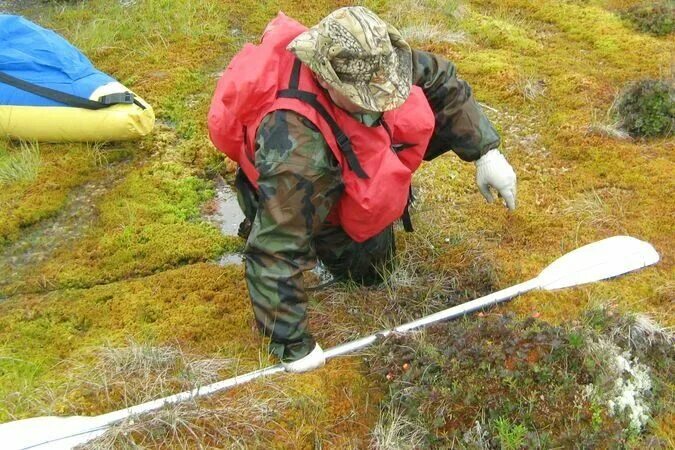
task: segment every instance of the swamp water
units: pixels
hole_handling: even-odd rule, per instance
[[[245,218],[241,210],[237,201],[236,193],[230,185],[219,175],[215,181],[215,185],[216,195],[210,204],[209,213],[204,216],[206,220],[214,225],[226,236],[237,236],[239,225]],[[243,255],[236,253],[226,253],[220,257],[218,264],[222,266],[243,263]]]

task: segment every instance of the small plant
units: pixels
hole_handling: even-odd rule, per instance
[[[675,2],[672,0],[666,0],[645,5],[637,5],[623,12],[622,16],[632,22],[636,28],[644,32],[659,36],[664,36],[675,32]]]
[[[615,112],[621,122],[621,127],[634,137],[655,137],[671,135],[675,126],[675,86],[671,83],[664,81],[647,79],[635,82],[628,86],[620,96],[615,107]]]
[[[527,432],[527,428],[521,424],[512,424],[507,418],[501,417],[494,421],[494,425],[497,431],[502,450],[515,450],[519,449],[523,446]]]
[[[0,184],[16,182],[33,182],[37,177],[40,164],[40,153],[39,144],[32,142],[20,142],[17,149],[11,149],[7,143],[0,141]]]

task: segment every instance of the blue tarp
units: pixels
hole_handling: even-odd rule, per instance
[[[19,16],[0,14],[0,71],[19,79],[38,85],[81,97],[88,98],[94,90],[115,80],[108,75],[94,68],[90,61],[76,48],[55,32],[43,28]],[[68,106],[18,89],[0,82],[0,105],[39,106]]]

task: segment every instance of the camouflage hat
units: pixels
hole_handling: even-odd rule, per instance
[[[287,48],[292,52],[316,74],[327,83],[359,106],[370,111],[385,111],[397,108],[405,102],[410,92],[412,80],[412,53],[409,45],[395,28],[382,20],[374,13],[365,7],[355,6],[341,8],[328,15],[318,24],[294,39]]]

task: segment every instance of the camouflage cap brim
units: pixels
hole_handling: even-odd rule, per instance
[[[318,24],[294,39],[287,48],[292,52],[316,74],[327,83],[362,108],[371,111],[385,111],[397,108],[405,102],[410,92],[412,81],[412,51],[397,29],[383,21],[371,11],[363,7],[346,7],[334,11]]]

